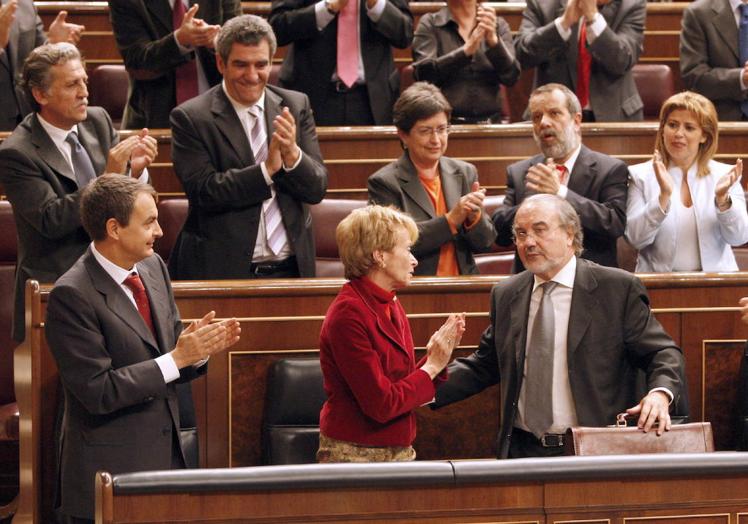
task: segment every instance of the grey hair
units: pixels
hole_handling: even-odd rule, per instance
[[[75,59],[83,62],[80,52],[75,45],[66,42],[53,44],[45,44],[34,49],[29,55],[24,62],[19,83],[34,110],[38,112],[41,107],[34,97],[32,91],[35,87],[46,94],[52,82],[51,68]]]
[[[518,213],[523,207],[533,205],[546,206],[550,206],[554,208],[561,227],[571,231],[573,236],[573,242],[572,246],[576,256],[580,256],[583,250],[583,232],[580,219],[578,214],[571,204],[565,199],[553,194],[548,194],[543,193],[532,195],[523,200],[518,209]],[[512,228],[514,234],[514,224]]]
[[[559,90],[564,94],[566,101],[566,107],[571,115],[581,114],[582,110],[579,100],[575,93],[566,86],[558,83],[548,83],[550,84],[545,84],[537,88],[530,94],[529,101],[535,96],[546,93],[551,93],[555,90]]]
[[[263,39],[268,42],[270,50],[270,58],[274,57],[277,47],[277,40],[272,28],[268,22],[263,18],[259,16],[246,14],[236,17],[229,20],[222,26],[216,38],[216,50],[224,63],[228,62],[229,54],[234,43],[253,46],[258,45]]]

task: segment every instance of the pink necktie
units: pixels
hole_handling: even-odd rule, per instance
[[[340,12],[338,16],[337,39],[337,73],[339,78],[347,87],[351,87],[356,81],[358,77],[359,47],[358,33],[359,13],[359,0],[348,0],[345,6]]]
[[[196,67],[197,54],[183,65],[177,67],[175,71],[176,77],[176,103],[178,105],[198,95],[197,65]],[[186,10],[185,6],[182,0],[175,0],[172,14],[173,28],[175,31],[181,26]]]

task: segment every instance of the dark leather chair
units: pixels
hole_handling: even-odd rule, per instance
[[[268,84],[276,86],[280,85],[279,84],[279,77],[282,64],[276,63],[271,65],[271,68],[268,80]]]
[[[166,199],[158,201],[158,219],[163,232],[163,236],[155,242],[155,250],[161,257],[164,261],[168,261],[171,252],[187,217],[188,207],[188,200],[184,198],[178,198],[174,199]]]
[[[315,463],[317,450],[319,446],[319,414],[326,397],[323,387],[323,382],[319,359],[310,357],[309,359],[284,359],[276,361],[268,370],[265,407],[262,432],[262,452],[264,464],[294,464]]]
[[[675,93],[675,88],[674,77],[671,68],[665,64],[644,64],[640,63],[633,66],[633,73],[636,85],[644,105],[643,112],[645,120],[658,120],[661,107],[664,101]]]
[[[319,203],[311,206],[316,254],[316,277],[344,277],[343,265],[340,261],[335,234],[338,223],[352,211],[367,204],[366,200],[339,199],[326,198]]]
[[[127,103],[128,90],[129,86],[129,77],[124,65],[98,65],[91,73],[89,80],[89,103],[93,106],[100,106],[106,109],[112,119],[115,128],[119,128],[121,124],[124,109]]]
[[[17,240],[15,224],[11,204],[3,199],[0,203],[0,229],[3,233],[0,237],[0,520],[10,515],[15,511],[15,500],[9,503],[16,495],[18,490],[18,461],[19,413],[14,391],[13,356],[16,343],[11,337],[11,331],[14,301],[14,281],[17,253]]]
[[[475,254],[474,257],[480,274],[485,274],[504,275],[511,274],[515,253],[514,246],[499,246],[494,243],[491,250],[486,253]],[[484,202],[484,211],[490,216],[496,211],[503,201],[504,195],[493,195],[487,196]]]

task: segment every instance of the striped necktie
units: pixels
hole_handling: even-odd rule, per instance
[[[266,238],[268,246],[275,256],[279,253],[287,241],[286,233],[283,224],[281,211],[278,203],[276,194],[273,186],[271,186],[272,197],[263,203],[263,210],[265,221]],[[256,164],[259,164],[267,159],[268,153],[267,139],[262,116],[263,108],[258,105],[254,105],[248,109],[251,118],[250,141]]]

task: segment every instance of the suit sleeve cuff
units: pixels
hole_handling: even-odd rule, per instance
[[[482,216],[482,212],[480,209],[476,214],[473,220],[468,223],[464,225],[465,229],[469,231],[473,229],[480,221]]]
[[[560,198],[566,199],[568,192],[568,187],[564,185],[560,185],[560,186],[557,192],[557,196],[562,197]]]
[[[649,394],[656,392],[663,392],[668,396],[669,400],[669,404],[672,404],[674,397],[673,393],[668,389],[664,387],[657,387],[649,391]]]
[[[601,35],[607,27],[607,23],[604,17],[598,12],[593,20],[587,27],[587,39],[589,44],[593,43],[595,39]]]
[[[326,4],[324,0],[315,3],[315,16],[316,26],[318,31],[322,31],[335,17],[336,15],[330,12],[327,8]]]
[[[568,41],[572,33],[571,29],[565,29],[561,21],[561,17],[559,17],[554,20],[554,23],[558,31],[560,36],[564,41]]]
[[[155,360],[161,372],[166,384],[170,383],[176,380],[180,377],[180,372],[171,354],[167,353],[156,358]]]
[[[382,15],[386,5],[386,0],[377,0],[375,4],[372,8],[367,8],[367,14],[371,21],[378,22]]]
[[[293,165],[288,167],[284,165],[283,166],[284,171],[288,172],[293,170],[297,168],[299,165],[302,159],[303,154],[303,150],[301,150],[297,145],[298,152],[299,150],[299,155],[296,161]]]

